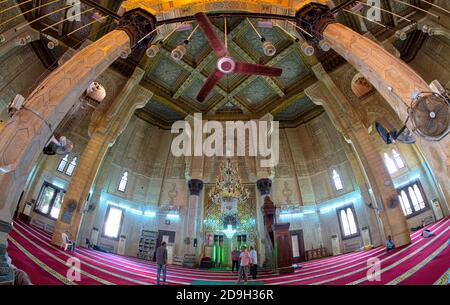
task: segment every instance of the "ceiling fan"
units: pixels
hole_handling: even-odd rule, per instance
[[[209,76],[197,96],[198,102],[203,102],[213,88],[225,74],[233,73],[254,75],[273,76],[280,76],[282,73],[282,69],[267,66],[263,65],[240,62],[235,61],[230,55],[226,45],[226,28],[225,31],[225,44],[220,40],[216,32],[215,32],[212,24],[208,17],[203,13],[196,13],[194,16],[213,51],[217,57],[217,65],[213,72]]]

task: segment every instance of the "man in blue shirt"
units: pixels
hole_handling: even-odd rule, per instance
[[[388,239],[386,242],[386,251],[389,252],[391,250],[395,249],[395,246],[394,241],[393,241],[391,236],[389,234]]]

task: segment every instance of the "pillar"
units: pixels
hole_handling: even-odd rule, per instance
[[[257,196],[256,209],[257,221],[256,219],[258,233],[259,251],[259,261],[264,264],[264,263],[270,266],[273,266],[272,258],[273,250],[273,241],[265,225],[264,216],[264,206],[266,197],[271,197],[272,180],[269,178],[261,178],[257,180],[256,185],[258,190],[259,196]]]
[[[199,233],[200,229],[199,226],[201,197],[201,193],[203,189],[203,181],[199,179],[192,179],[188,181],[189,194],[188,209],[186,214],[185,229],[185,247],[184,254],[192,255],[198,253],[194,247],[194,239],[198,240],[197,241],[197,247],[200,247],[199,238],[200,238]]]
[[[363,124],[359,115],[350,102],[333,81],[320,64],[313,66],[313,71],[320,82],[308,88],[304,91],[314,102],[323,106],[339,131],[350,141],[368,181],[372,189],[379,212],[383,227],[383,231],[385,236],[391,235],[398,246],[405,245],[410,243],[410,236],[405,217],[399,203],[395,206],[391,207],[390,202],[397,199],[397,192],[393,184],[391,177],[386,168],[382,158],[372,141],[368,132]]]
[[[46,144],[61,121],[86,89],[91,81],[97,77],[111,65],[121,55],[127,54],[139,45],[147,43],[153,39],[155,35],[140,40],[155,28],[156,18],[149,13],[140,9],[136,9],[125,13],[117,29],[112,31],[80,51],[50,74],[27,98],[22,109],[11,118],[0,132],[0,221],[9,225],[20,195],[25,185],[27,177],[31,171]],[[8,232],[3,232],[0,238],[0,244],[2,248],[6,247],[6,236]],[[8,273],[7,269],[2,267],[0,277]],[[3,256],[7,256],[6,252]]]
[[[138,85],[145,73],[143,69],[137,68],[115,100],[102,111],[95,111],[89,127],[89,131],[91,136],[74,172],[63,200],[59,217],[55,224],[52,240],[52,244],[59,245],[61,242],[61,233],[67,230],[69,231],[73,240],[77,239],[78,232],[81,221],[82,211],[98,173],[108,149],[112,146],[128,124],[136,109],[144,107],[153,95],[150,91]]]
[[[320,40],[325,39],[336,52],[344,58],[358,70],[378,91],[386,100],[402,121],[406,121],[408,110],[412,102],[412,96],[417,92],[430,92],[429,86],[411,67],[387,51],[381,46],[367,38],[336,22],[333,14],[328,6],[315,3],[309,3],[300,9],[296,14],[297,24],[308,32],[313,34],[313,37],[304,37],[316,45]],[[450,199],[450,134],[437,141],[429,141],[421,136],[417,136],[416,146],[423,152],[435,175],[446,200],[448,214]],[[409,130],[413,130],[412,119],[407,122]]]

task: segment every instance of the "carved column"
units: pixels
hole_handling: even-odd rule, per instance
[[[429,92],[430,90],[427,83],[410,67],[376,43],[341,24],[336,23],[333,14],[328,6],[315,3],[309,3],[300,9],[296,14],[297,24],[310,33],[313,33],[313,37],[304,37],[316,45],[320,40],[325,39],[333,49],[357,69],[381,94],[395,111],[401,120],[405,121],[408,116],[408,108],[411,104],[413,93],[418,92]],[[428,141],[418,135],[416,143],[427,159],[432,168],[447,201],[447,214],[450,201],[450,134],[438,141]],[[408,126],[412,131],[412,120],[408,120]],[[429,96],[424,98],[429,99]]]
[[[155,17],[146,11],[138,9],[127,12],[124,16],[117,30],[112,31],[87,47],[81,50],[65,63],[49,75],[27,98],[23,108],[10,119],[0,133],[0,220],[10,222],[20,195],[26,182],[27,177],[49,139],[61,121],[91,82],[105,70],[121,55],[127,54],[141,43],[148,43],[154,36],[140,41],[145,35],[155,28]],[[0,244],[5,245],[1,240]]]
[[[273,246],[273,238],[268,230],[265,225],[265,220],[264,207],[266,202],[265,198],[269,198],[269,201],[271,196],[272,180],[268,178],[259,178],[256,184],[259,194],[257,197],[257,206],[256,213],[257,217],[258,241],[260,246],[259,249],[259,260],[263,263],[271,263]]]
[[[144,107],[151,98],[153,93],[138,85],[144,75],[145,71],[137,67],[134,73],[125,85],[118,97],[109,105],[104,106],[103,110],[97,109],[94,113],[89,128],[91,137],[81,157],[72,177],[63,201],[60,214],[55,226],[53,234],[52,242],[58,246],[61,242],[61,233],[68,229],[71,234],[71,238],[76,239],[81,221],[82,211],[98,173],[100,167],[109,148],[114,144],[116,140],[127,126],[136,109]]]
[[[12,227],[12,222],[6,222],[0,219],[0,285],[10,285],[14,284],[14,275],[13,271],[10,267],[8,261],[9,258],[7,252],[7,237]]]
[[[355,152],[358,157],[367,179],[372,188],[376,203],[380,209],[379,214],[383,224],[383,231],[386,236],[391,235],[399,246],[410,243],[410,236],[405,217],[399,203],[394,207],[389,206],[392,199],[397,199],[397,192],[394,187],[392,180],[385,166],[382,158],[372,141],[368,132],[362,122],[357,112],[353,107],[350,102],[340,90],[320,64],[318,64],[312,68],[320,82],[306,89],[305,92],[315,103],[323,105],[338,130],[350,141]]]
[[[192,255],[196,253],[194,246],[194,239],[198,240],[197,241],[197,248],[199,245],[199,226],[198,221],[200,218],[200,203],[201,193],[203,189],[203,181],[199,179],[192,179],[188,181],[189,192],[189,196],[188,209],[186,214],[185,231],[185,249],[184,254]]]

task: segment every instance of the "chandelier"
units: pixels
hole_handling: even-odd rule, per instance
[[[226,163],[227,164],[221,163],[220,168],[220,174],[216,178],[215,184],[208,194],[213,204],[217,204],[222,206],[222,213],[227,214],[233,214],[237,212],[237,203],[245,203],[249,199],[250,195],[249,191],[242,185],[241,179],[238,174],[236,166],[232,165],[229,158]]]

